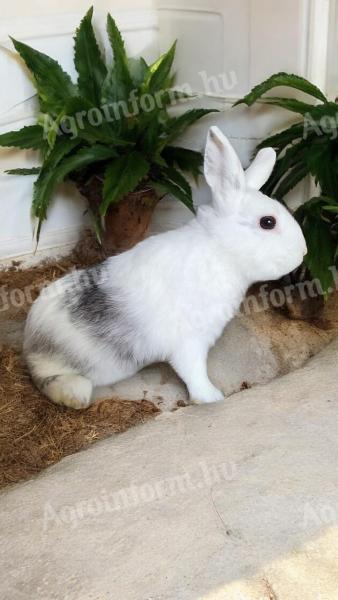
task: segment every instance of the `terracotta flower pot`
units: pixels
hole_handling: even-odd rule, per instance
[[[153,212],[159,200],[159,198],[153,188],[145,185],[128,194],[119,202],[110,206],[106,214],[104,221],[104,229],[102,235],[102,245],[105,252],[108,255],[119,253],[132,247],[144,238],[149,227]],[[103,181],[102,177],[95,175],[85,182],[76,181],[77,186],[82,195],[87,198],[90,208],[94,215],[99,218],[99,207],[102,199]]]

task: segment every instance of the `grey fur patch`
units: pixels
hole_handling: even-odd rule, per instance
[[[66,305],[72,318],[72,322],[84,321],[87,325],[91,327],[93,335],[100,335],[104,327],[108,325],[112,319],[117,318],[116,309],[104,289],[103,284],[104,279],[100,279],[101,266],[88,269],[80,274],[72,288],[68,289],[65,296]]]
[[[72,286],[66,292],[64,299],[70,318],[74,325],[80,325],[88,330],[89,334],[115,354],[122,361],[135,362],[131,341],[133,334],[133,325],[128,318],[126,313],[123,309],[123,298],[120,292],[109,286],[108,292],[104,286],[109,277],[104,263],[81,272]]]
[[[42,387],[48,386],[49,384],[53,382],[60,377],[58,376],[60,375],[53,375],[55,376],[50,376],[43,379],[42,382]]]
[[[30,333],[29,338],[26,342],[24,349],[24,354],[33,353],[38,353],[50,355],[57,354],[57,350],[56,345],[52,340],[41,332],[35,331],[34,334]]]
[[[35,331],[31,333],[24,347],[24,356],[29,364],[29,354],[40,354],[58,358],[59,361],[79,372],[82,372],[87,366],[87,364],[65,348],[60,345],[48,335],[40,331]]]

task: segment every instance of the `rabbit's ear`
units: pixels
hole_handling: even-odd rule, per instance
[[[272,172],[276,162],[276,151],[272,148],[268,147],[260,150],[252,163],[245,172],[245,178],[247,187],[257,190],[260,190],[262,186],[266,183],[270,176]]]
[[[215,202],[222,202],[222,200],[226,200],[229,195],[239,191],[244,191],[246,185],[244,171],[240,161],[234,149],[228,140],[216,126],[210,128],[207,139],[204,163],[204,172],[206,180],[212,190]]]

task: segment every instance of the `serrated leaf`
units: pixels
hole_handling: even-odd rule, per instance
[[[194,177],[197,178],[201,174],[203,165],[203,155],[199,152],[184,148],[172,146],[168,146],[163,150],[162,155],[170,167],[175,165],[183,171],[191,172]]]
[[[313,140],[311,144],[308,144],[306,149],[305,158],[309,173],[314,177],[316,184],[319,184],[322,194],[334,198],[338,198],[338,181],[336,171],[332,168],[333,158],[335,152],[335,148],[333,144],[329,142],[329,144],[324,137]]]
[[[5,173],[11,175],[18,175],[27,176],[32,175],[39,174],[41,170],[41,167],[35,167],[31,168],[19,168],[7,170],[6,169]]]
[[[296,99],[290,98],[267,97],[263,99],[265,104],[277,106],[299,114],[304,115],[311,113],[311,110],[313,110],[314,106],[305,102],[300,101]]]
[[[107,69],[102,57],[95,35],[92,23],[93,7],[91,7],[81,22],[79,27],[76,32],[75,36],[74,59],[76,69],[78,73],[78,86],[80,94],[94,103],[95,106],[100,106],[101,98],[102,85],[107,73]]]
[[[133,84],[130,72],[129,73],[128,58],[125,49],[124,42],[115,21],[110,14],[108,14],[107,21],[107,31],[114,57],[114,66],[113,71],[111,71],[111,78],[110,82],[114,87],[114,92],[112,89],[108,98],[116,98],[116,100],[128,100],[129,94],[133,87]],[[107,82],[105,82],[105,90],[107,95],[108,90]]]
[[[166,189],[170,193],[176,197],[182,202],[183,202],[188,209],[195,213],[193,203],[191,186],[181,173],[172,167],[162,167],[156,176],[156,182]]]
[[[166,125],[166,130],[164,139],[160,141],[158,149],[162,149],[169,144],[186,130],[190,126],[198,120],[204,116],[213,112],[219,112],[215,109],[193,109],[184,113],[178,117],[170,118]]]
[[[312,214],[314,216],[320,216],[322,206],[328,202],[328,198],[320,196],[316,196],[308,200],[304,203],[298,207],[294,213],[294,217],[298,222],[302,226],[304,220],[308,214]]]
[[[325,96],[318,87],[314,85],[304,78],[297,75],[281,72],[271,76],[269,78],[253,88],[249,94],[235,103],[234,107],[244,102],[247,106],[251,106],[267,92],[276,87],[282,86],[289,87],[296,89],[314,97],[319,100],[326,103],[327,101]]]
[[[308,215],[304,221],[303,226],[303,230],[307,245],[308,253],[304,260],[313,277],[318,278],[320,281],[324,292],[327,292],[332,284],[333,276],[329,268],[333,266],[335,261],[336,244],[332,238],[330,232],[329,227],[325,222],[321,220],[319,214],[316,216],[312,215]]]
[[[115,151],[111,148],[99,144],[83,148],[72,154],[69,154],[79,142],[75,140],[64,140],[59,145],[55,147],[42,169],[38,179],[35,183],[33,201],[33,214],[39,219],[39,223],[37,233],[38,240],[42,222],[46,217],[47,209],[51,199],[52,194],[56,186],[60,183],[72,172],[80,169],[97,162],[107,160],[115,156]]]
[[[141,140],[141,144],[144,151],[146,155],[150,156],[154,154],[156,150],[156,146],[159,135],[160,129],[160,125],[157,119],[151,118],[148,123],[144,122],[142,127],[143,133]]]
[[[112,114],[111,120],[107,121],[107,116],[104,111],[97,107],[94,107],[92,103],[83,97],[77,96],[70,99],[67,103],[64,112],[65,113],[59,123],[61,130],[66,135],[70,135],[74,138],[82,139],[91,144],[102,143],[121,147],[124,146],[131,146],[134,144],[119,137],[114,127]],[[95,110],[100,119],[97,125],[93,124],[90,120],[91,110]]]
[[[338,205],[325,205],[324,207],[323,205],[323,210],[329,211],[329,212],[333,213],[338,214]]]
[[[277,150],[281,151],[285,146],[298,139],[303,137],[304,133],[304,123],[296,123],[290,127],[280,132],[270,136],[264,140],[257,146],[257,150],[267,147],[272,147]]]
[[[308,166],[301,161],[294,166],[284,178],[282,178],[274,192],[274,197],[279,200],[282,201],[285,197],[298,183],[304,179],[308,173]]]
[[[160,94],[156,94],[155,96],[158,102],[159,108],[164,107],[174,106],[183,100],[190,100],[196,98],[196,95],[187,94],[179,90],[171,89],[169,90],[165,90]]]
[[[335,251],[334,259],[334,263],[335,265],[338,258],[338,244]]]
[[[45,131],[46,140],[48,144],[49,148],[48,152],[52,149],[54,148],[59,131],[60,125],[62,121],[65,117],[66,116],[66,112],[67,111],[63,110],[50,125],[49,129]],[[46,134],[47,131],[47,136]]]
[[[172,182],[183,190],[192,205],[192,193],[191,186],[182,174],[178,170],[173,167],[165,167],[161,169],[161,173],[164,177]]]
[[[289,170],[301,161],[306,162],[306,152],[308,145],[308,140],[302,140],[294,144],[289,146],[284,154],[277,159],[274,169],[267,183],[262,188],[263,193],[270,195],[272,194],[275,187],[284,177]]]
[[[103,83],[102,90],[102,103],[105,104],[118,105],[116,104],[120,102],[124,102],[125,108],[121,107],[121,111],[122,117],[125,110],[126,115],[129,111],[128,106],[128,102],[129,92],[125,85],[118,82],[118,77],[115,65],[111,65],[108,70],[107,75]]]
[[[179,200],[193,213],[195,213],[195,211],[191,197],[178,185],[174,182],[168,179],[163,177],[157,176],[154,182],[154,186],[158,191],[158,192],[164,194],[162,195],[170,194]]]
[[[144,90],[152,94],[160,90],[165,89],[170,86],[171,82],[169,78],[175,55],[177,42],[175,41],[171,48],[149,67],[149,73],[146,81],[144,86]]]
[[[44,132],[43,128],[39,125],[33,125],[29,126],[24,126],[21,130],[13,131],[0,135],[0,146],[7,147],[18,147],[22,149],[34,149],[38,150],[46,147],[46,142],[44,138]]]
[[[335,264],[336,256],[336,243],[332,238],[330,229],[331,223],[322,219],[322,212],[330,199],[325,196],[318,196],[312,198],[299,207],[294,214],[302,229],[307,243],[308,253],[304,260],[311,273],[312,276],[319,279],[324,293],[328,292],[333,280],[332,272],[329,269]]]
[[[139,88],[145,80],[147,76],[149,71],[149,67],[144,59],[142,57],[138,58],[128,58],[128,68],[135,88]]]
[[[48,112],[52,114],[59,114],[64,107],[64,102],[77,93],[77,88],[72,82],[70,77],[61,67],[58,62],[45,54],[38,51],[23,43],[11,38],[15,48],[25,62],[33,77],[38,93],[41,108],[43,112]]]
[[[106,169],[103,192],[103,200],[100,207],[100,213],[103,217],[106,213],[110,204],[117,202],[136,188],[139,182],[148,174],[150,167],[150,163],[138,152],[133,152],[117,158],[110,163]]]
[[[338,113],[338,105],[333,102],[328,102],[320,105],[314,105],[309,112],[309,117],[316,121],[316,119],[320,125],[320,119],[323,117],[331,117],[336,120]],[[335,121],[331,121],[335,131],[337,124]]]

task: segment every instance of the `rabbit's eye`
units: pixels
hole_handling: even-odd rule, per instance
[[[275,228],[276,224],[276,220],[275,217],[271,216],[265,216],[260,219],[260,227],[267,230],[271,230]]]

